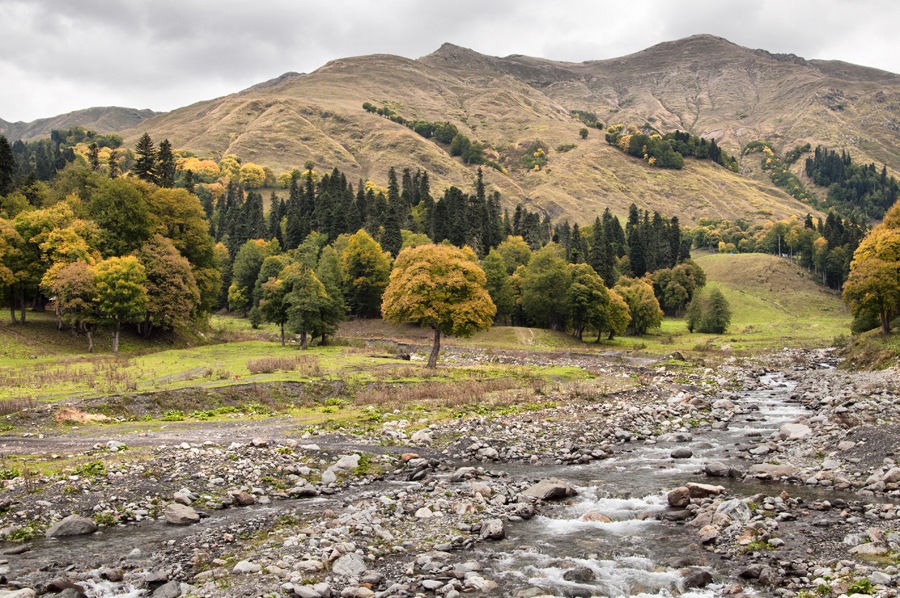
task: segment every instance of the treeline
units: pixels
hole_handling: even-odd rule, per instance
[[[477,141],[473,141],[459,131],[457,127],[448,121],[438,122],[427,121],[420,119],[407,119],[387,105],[379,107],[369,102],[364,102],[362,106],[364,110],[384,117],[396,123],[406,126],[421,136],[448,146],[448,151],[451,156],[459,157],[465,164],[484,164],[502,172],[505,170],[496,162],[486,158],[483,145]]]
[[[745,156],[755,152],[762,152],[763,156],[761,162],[762,168],[769,173],[770,180],[777,186],[783,189],[794,198],[810,205],[817,206],[818,202],[815,195],[808,190],[800,179],[790,170],[790,166],[797,161],[802,154],[810,151],[810,144],[796,147],[787,153],[783,159],[776,154],[773,148],[768,142],[760,141],[754,141],[747,144],[744,149]]]
[[[122,140],[119,135],[113,133],[104,135],[79,127],[74,127],[64,130],[52,130],[49,138],[30,141],[17,140],[11,144],[4,137],[0,143],[0,162],[4,159],[4,154],[16,163],[12,171],[12,176],[25,184],[28,178],[41,181],[50,181],[56,173],[77,160],[83,165],[87,165],[88,161],[87,150],[98,153],[102,151],[107,155],[121,146]],[[84,151],[78,146],[84,146]]]
[[[724,253],[767,253],[784,256],[798,261],[801,266],[817,274],[825,285],[837,290],[841,289],[849,274],[853,254],[866,233],[867,228],[850,218],[842,218],[832,210],[825,219],[815,219],[808,214],[804,220],[793,218],[778,221],[770,221],[752,226],[742,219],[732,222],[724,220],[702,220],[691,232],[694,246]]]
[[[863,221],[871,219],[880,220],[886,212],[900,197],[900,184],[895,177],[888,175],[885,165],[879,170],[874,163],[863,165],[855,164],[848,153],[842,150],[840,154],[821,146],[817,146],[812,157],[807,158],[805,165],[805,172],[815,184],[827,188],[827,198],[830,205],[845,214],[855,216]]]
[[[738,171],[737,160],[719,147],[713,138],[709,140],[680,131],[673,132],[662,135],[656,131],[644,132],[632,125],[615,124],[608,127],[605,136],[606,141],[627,154],[646,160],[650,166],[661,168],[680,169],[684,167],[684,157],[688,156],[712,161],[734,172]]]

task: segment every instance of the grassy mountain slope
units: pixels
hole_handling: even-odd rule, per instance
[[[900,99],[900,76],[841,63],[808,61],[744,48],[711,36],[694,36],[617,59],[573,64],[519,56],[495,58],[449,44],[416,61],[385,54],[336,60],[307,75],[291,73],[232,95],[193,105],[149,119],[126,133],[126,143],[132,144],[145,129],[157,140],[167,136],[175,146],[213,157],[231,153],[280,171],[313,160],[319,169],[340,168],[352,179],[369,178],[384,184],[388,166],[428,169],[438,191],[450,183],[470,189],[475,171],[447,154],[447,148],[421,137],[405,127],[361,109],[362,102],[387,105],[404,118],[454,122],[464,134],[487,145],[487,156],[507,167],[508,175],[487,168],[486,180],[503,194],[508,206],[521,201],[585,223],[606,205],[622,215],[630,203],[680,216],[689,223],[700,217],[784,217],[809,211],[757,174],[754,181],[707,162],[691,162],[683,172],[656,170],[607,146],[596,129],[583,141],[577,136],[582,124],[570,115],[570,109],[591,110],[604,122],[646,123],[665,131],[678,128],[717,139],[734,154],[750,139],[768,139],[783,149],[807,142],[847,148],[860,159],[885,161],[891,169],[900,170],[900,134],[895,111]],[[547,147],[550,162],[540,173],[527,170],[519,159],[536,139]]]
[[[116,132],[136,126],[144,120],[158,113],[147,109],[142,110],[118,107],[95,107],[87,109],[80,110],[48,118],[39,119],[28,123],[22,122],[9,123],[0,119],[0,133],[12,142],[19,139],[30,140],[49,136],[51,131],[55,129],[61,130],[76,126],[81,126],[100,133]]]

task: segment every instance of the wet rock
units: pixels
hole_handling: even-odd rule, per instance
[[[196,523],[200,520],[200,516],[192,507],[176,503],[170,503],[164,511],[164,515],[166,523],[174,525],[188,525]]]
[[[234,492],[229,493],[234,499],[237,505],[242,506],[250,506],[256,504],[257,500],[253,495],[248,493],[244,491],[238,491]]]
[[[578,583],[587,583],[596,580],[596,575],[594,571],[588,567],[584,566],[578,566],[563,573],[563,579],[567,581]]]
[[[725,491],[725,488],[721,486],[695,483],[694,482],[685,484],[688,490],[691,498],[702,498],[719,495]]]
[[[686,487],[677,487],[669,492],[667,495],[667,501],[670,507],[679,508],[687,506],[691,502],[690,490]]]
[[[152,598],[179,598],[182,594],[180,584],[176,581],[172,580],[158,588],[152,593]]]
[[[94,533],[98,528],[97,524],[92,520],[76,515],[69,515],[49,528],[45,534],[49,537],[58,537],[84,535]]]
[[[708,544],[714,542],[718,538],[719,534],[718,528],[712,525],[706,525],[699,530],[698,535],[702,544]]]
[[[34,590],[29,588],[24,588],[22,589],[5,591],[7,590],[0,590],[0,598],[35,598],[36,594]]]
[[[804,439],[812,434],[812,429],[808,426],[804,424],[792,423],[781,425],[777,436],[782,440],[787,441],[792,441]]]
[[[506,537],[506,531],[504,522],[500,519],[489,519],[481,523],[480,537],[484,539],[495,540],[500,540]]]
[[[452,474],[450,478],[451,482],[457,482],[465,480],[474,477],[476,471],[475,467],[465,466],[459,468]]]
[[[117,569],[105,567],[99,570],[99,574],[101,578],[115,583],[122,581],[124,577],[124,573],[121,569]]]
[[[612,522],[610,518],[602,514],[598,513],[585,513],[581,518],[582,521],[591,522],[608,523]]]
[[[557,500],[571,497],[577,495],[577,491],[567,483],[557,479],[547,479],[539,482],[524,490],[522,494],[526,496],[537,498],[543,500]]]
[[[318,496],[319,492],[309,482],[291,488],[286,491],[288,495],[294,498],[305,498]]]
[[[748,471],[749,475],[762,478],[777,479],[784,477],[789,477],[794,476],[797,472],[797,468],[786,465],[778,465],[766,463],[762,464],[756,464],[751,466]]]
[[[332,573],[336,575],[350,577],[357,577],[366,571],[367,567],[362,557],[355,553],[350,553],[342,556],[335,561],[332,566]]]
[[[693,453],[690,449],[686,448],[677,448],[670,452],[670,457],[674,459],[687,459],[693,457]]]
[[[721,503],[716,509],[713,519],[713,524],[723,526],[735,523],[745,523],[750,520],[752,514],[746,503],[739,499],[733,499]]]
[[[688,589],[703,588],[711,584],[713,580],[712,576],[709,572],[702,569],[696,569],[692,568],[681,572],[683,576],[683,588]]]
[[[84,588],[80,585],[74,583],[74,582],[64,579],[54,579],[48,583],[46,587],[47,593],[56,594],[62,593],[68,590],[72,590],[74,594],[79,596],[84,595]]]
[[[710,477],[729,477],[731,469],[721,462],[711,461],[706,464],[704,468],[705,474]]]

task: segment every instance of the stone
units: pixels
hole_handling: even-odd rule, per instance
[[[678,508],[686,506],[690,503],[691,498],[689,489],[686,487],[677,487],[669,492],[667,495],[667,501],[670,507]]]
[[[682,571],[683,579],[683,588],[686,589],[703,588],[711,584],[713,580],[712,576],[709,572],[702,569],[692,568]]]
[[[261,448],[269,446],[269,441],[266,439],[257,437],[250,441],[250,445],[253,447]]]
[[[299,485],[289,489],[286,491],[288,495],[294,498],[305,498],[318,496],[319,492],[310,483],[306,482],[305,484]]]
[[[588,567],[584,566],[578,566],[563,573],[563,579],[567,581],[578,583],[587,583],[596,580],[596,575],[594,571]]]
[[[469,478],[474,477],[475,473],[475,467],[467,466],[458,468],[450,477],[451,482],[459,482]]]
[[[297,570],[307,572],[316,572],[320,571],[324,569],[324,565],[321,561],[313,559],[308,560],[302,560],[297,562],[295,566]]]
[[[882,479],[883,482],[888,483],[893,483],[900,482],[900,468],[894,467],[887,472]]]
[[[426,519],[430,518],[434,516],[433,512],[427,507],[420,507],[415,513],[415,517],[419,519]]]
[[[485,498],[490,498],[492,495],[492,491],[490,485],[484,482],[478,481],[470,481],[470,487],[474,495],[476,493],[480,495]]]
[[[693,457],[693,453],[690,449],[681,447],[683,448],[677,448],[671,451],[670,457],[674,459],[687,459]]]
[[[712,403],[712,408],[727,411],[735,411],[735,404],[731,400],[723,398],[717,400]]]
[[[235,565],[233,569],[233,573],[240,574],[250,574],[259,573],[262,569],[261,565],[246,560],[242,560]]]
[[[790,477],[796,474],[797,469],[791,466],[785,465],[777,465],[765,463],[752,465],[747,472],[752,476],[763,478],[778,479],[784,477]]]
[[[547,479],[539,482],[526,489],[522,494],[529,497],[537,498],[543,500],[555,500],[567,498],[577,495],[577,491],[567,483],[557,479]]]
[[[874,571],[868,575],[868,579],[872,584],[877,585],[886,585],[890,584],[891,580],[891,576],[885,573],[878,571]]]
[[[335,561],[332,566],[332,573],[336,575],[351,577],[357,577],[366,571],[367,567],[363,558],[359,555],[355,553],[349,553],[342,556]]]
[[[746,503],[739,499],[731,499],[720,504],[717,508],[713,517],[713,523],[716,525],[729,525],[732,523],[745,523],[750,520],[752,514]]]
[[[248,493],[244,491],[238,491],[230,493],[231,495],[239,506],[250,506],[256,504],[257,500],[253,495]]]
[[[12,590],[0,590],[0,598],[35,598],[36,594],[34,590],[29,588],[22,588],[24,589]]]
[[[686,484],[685,486],[689,491],[691,498],[702,498],[719,495],[725,491],[725,488],[721,486],[696,483],[691,482]]]
[[[412,434],[409,440],[413,443],[426,445],[429,444],[433,441],[432,436],[430,433],[424,430],[419,430]]]
[[[713,461],[706,463],[704,470],[705,474],[710,477],[729,477],[730,473],[730,468],[721,462]]]
[[[298,585],[293,585],[293,590],[294,594],[300,598],[321,598],[321,594],[314,589],[308,586],[304,585]]]
[[[190,506],[193,501],[192,500],[189,494],[185,493],[182,491],[178,491],[173,494],[173,498],[174,502],[187,506]]]
[[[581,518],[582,521],[590,522],[609,523],[612,521],[609,517],[599,513],[585,513]]]
[[[47,537],[57,537],[83,535],[94,533],[99,528],[93,520],[76,515],[69,515],[49,528],[46,532]]]
[[[345,469],[354,469],[358,467],[360,459],[360,455],[356,454],[346,455],[342,457],[335,463],[334,467]]]
[[[172,580],[153,591],[152,598],[179,598],[182,594],[180,585],[176,580]]]
[[[375,596],[375,593],[370,589],[363,587],[347,587],[341,591],[340,598],[371,598]]]
[[[886,555],[889,551],[887,546],[871,543],[865,543],[853,547],[848,551],[852,554],[855,554],[862,557],[873,557]]]
[[[481,525],[480,535],[481,539],[500,540],[506,537],[506,531],[504,521],[500,519],[488,519],[490,520],[483,521]]]
[[[794,423],[781,425],[778,434],[779,439],[786,441],[791,441],[800,440],[811,435],[812,431],[810,427],[804,424]]]
[[[718,528],[712,525],[706,525],[701,528],[698,532],[699,537],[702,544],[708,544],[714,542],[719,535],[719,531]]]
[[[166,523],[174,525],[188,525],[196,523],[200,520],[200,516],[192,507],[176,503],[171,503],[165,507],[164,515]]]

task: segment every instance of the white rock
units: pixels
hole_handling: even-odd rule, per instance
[[[244,560],[239,562],[235,565],[233,569],[233,573],[242,574],[246,574],[259,573],[262,569],[261,565]]]
[[[807,437],[812,434],[812,429],[804,424],[794,423],[781,425],[778,435],[781,440],[790,441],[799,440]]]

